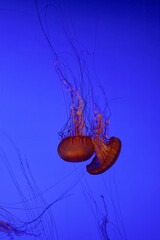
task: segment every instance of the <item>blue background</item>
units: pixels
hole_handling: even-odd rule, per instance
[[[95,75],[94,67],[96,67],[97,78],[92,80],[93,91],[96,96],[100,96],[101,92],[96,79],[100,80],[102,86],[105,90],[111,111],[109,135],[120,138],[122,142],[122,151],[115,165],[103,175],[91,176],[85,170],[86,163],[74,164],[67,163],[60,159],[57,153],[57,147],[59,142],[58,133],[62,128],[67,120],[68,98],[57,77],[53,65],[54,57],[43,34],[39,24],[34,1],[12,1],[8,0],[0,2],[0,124],[1,131],[0,138],[0,144],[7,157],[7,162],[1,154],[0,167],[1,182],[0,187],[0,205],[25,222],[39,215],[46,206],[60,197],[62,201],[57,201],[51,208],[54,218],[59,239],[67,240],[71,239],[100,239],[100,232],[96,220],[101,220],[105,214],[104,206],[100,195],[104,194],[108,212],[108,233],[111,239],[147,240],[152,239],[160,239],[159,227],[160,201],[160,167],[159,154],[160,116],[159,112],[160,104],[159,96],[160,92],[160,4],[156,1],[69,1],[39,2],[39,10],[49,38],[54,46],[59,56],[65,52],[66,63],[76,72],[76,66],[72,60],[73,52],[68,46],[62,26],[64,22],[65,29],[72,38],[77,39],[82,49],[87,50],[91,53],[88,64],[90,71],[90,78]],[[40,189],[36,192],[34,184],[35,197],[31,192],[21,170],[19,159],[9,137],[12,138],[14,142],[19,149],[24,163],[27,157],[33,175]],[[47,211],[41,220],[46,229],[49,225],[53,230],[46,230],[46,235],[37,239],[56,239],[53,217],[49,220]],[[19,194],[13,182],[14,177],[23,191]],[[29,203],[27,210],[21,198],[23,194]],[[97,204],[97,208],[101,213],[98,217],[94,216],[96,209],[94,200]],[[47,203],[42,204],[41,196],[37,192],[42,192]],[[34,239],[33,236],[22,235],[20,239]],[[11,239],[5,233],[1,235],[1,239]],[[115,224],[123,236],[116,230],[116,237],[113,228]],[[46,4],[49,4],[46,12],[47,22],[44,17]],[[35,232],[43,231],[40,224]],[[94,66],[91,64],[94,56]],[[5,216],[6,221],[12,221]],[[58,12],[60,7],[63,12]],[[0,220],[5,220],[2,215]],[[7,133],[8,137],[2,131]],[[67,197],[63,198],[65,193]]]

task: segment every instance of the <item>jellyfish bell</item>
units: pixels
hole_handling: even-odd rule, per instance
[[[121,148],[121,143],[120,139],[113,137],[111,137],[108,142],[106,142],[105,148],[100,151],[103,152],[99,155],[101,155],[99,159],[98,156],[95,156],[90,164],[86,166],[87,172],[94,175],[103,173],[104,172],[110,168],[116,161],[119,155]]]
[[[92,142],[92,140],[89,136],[85,136],[79,135],[80,136],[67,137],[62,140],[58,146],[58,153],[61,158],[66,161],[71,162],[80,162],[85,161],[91,158],[94,153],[94,146]]]

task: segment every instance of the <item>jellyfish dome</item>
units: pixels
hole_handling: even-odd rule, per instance
[[[92,139],[88,136],[75,136],[71,137],[67,137],[62,140],[58,146],[58,153],[61,158],[66,161],[71,162],[80,162],[85,161],[91,158],[94,153],[94,146],[92,142]]]

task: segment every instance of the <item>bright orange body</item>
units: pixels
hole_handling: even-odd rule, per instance
[[[78,135],[80,136],[67,137],[62,140],[58,146],[58,153],[61,158],[66,161],[71,162],[80,162],[85,161],[91,158],[94,152],[94,146],[90,137],[88,136],[82,136]]]
[[[93,175],[102,173],[109,169],[116,161],[120,153],[121,147],[121,141],[117,138],[113,137],[112,136],[107,144],[106,142],[106,149],[103,153],[103,157],[100,159],[96,156],[95,156],[90,164],[86,166],[88,172]]]

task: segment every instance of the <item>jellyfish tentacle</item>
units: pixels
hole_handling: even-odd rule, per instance
[[[79,94],[79,92],[75,93],[75,98],[74,96],[72,97],[71,114],[73,123],[72,130],[73,135],[75,134],[76,136],[80,135],[84,135],[85,131],[85,121],[83,111],[83,107],[84,107],[82,98],[81,97]]]

